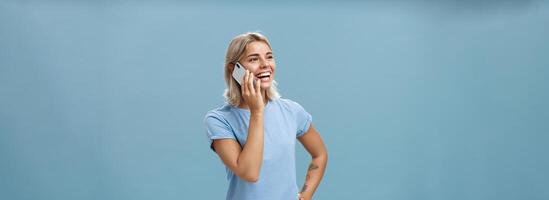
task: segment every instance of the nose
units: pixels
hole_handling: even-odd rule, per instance
[[[260,67],[261,68],[267,68],[268,66],[268,62],[266,60],[262,59],[261,58]]]

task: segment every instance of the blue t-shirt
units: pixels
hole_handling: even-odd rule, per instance
[[[225,166],[229,183],[226,200],[266,200],[297,199],[298,187],[296,181],[295,150],[296,137],[300,137],[309,129],[312,119],[311,115],[299,104],[288,99],[279,98],[275,100],[268,101],[264,109],[264,154],[259,177],[257,182],[248,182],[235,175],[229,168]],[[248,132],[250,114],[249,110],[239,108],[226,103],[222,106],[206,113],[204,121],[206,128],[206,132],[210,147],[213,151],[212,142],[216,139],[236,139],[243,148],[246,143]]]

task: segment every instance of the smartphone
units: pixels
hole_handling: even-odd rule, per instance
[[[238,62],[236,62],[232,75],[235,80],[241,85],[243,84],[243,81],[246,70],[243,66],[243,65]],[[253,85],[255,86],[256,83],[255,76],[253,80]]]

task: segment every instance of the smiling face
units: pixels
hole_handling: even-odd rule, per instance
[[[254,74],[256,78],[260,81],[262,90],[270,88],[274,79],[275,69],[275,62],[271,48],[264,42],[258,41],[249,43],[246,47],[246,49],[239,62],[247,69]]]

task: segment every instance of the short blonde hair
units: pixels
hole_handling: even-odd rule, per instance
[[[241,91],[240,86],[237,81],[232,78],[232,74],[234,67],[234,65],[243,55],[248,44],[258,41],[266,43],[272,51],[272,48],[268,40],[265,36],[258,32],[246,32],[248,33],[241,34],[233,38],[229,45],[226,53],[225,62],[225,70],[224,75],[227,88],[226,88],[224,92],[224,96],[227,102],[228,103],[234,106],[239,106],[243,99],[241,95]],[[266,92],[266,96],[268,101],[280,98],[280,95],[276,86],[277,84],[274,79],[271,86]]]

